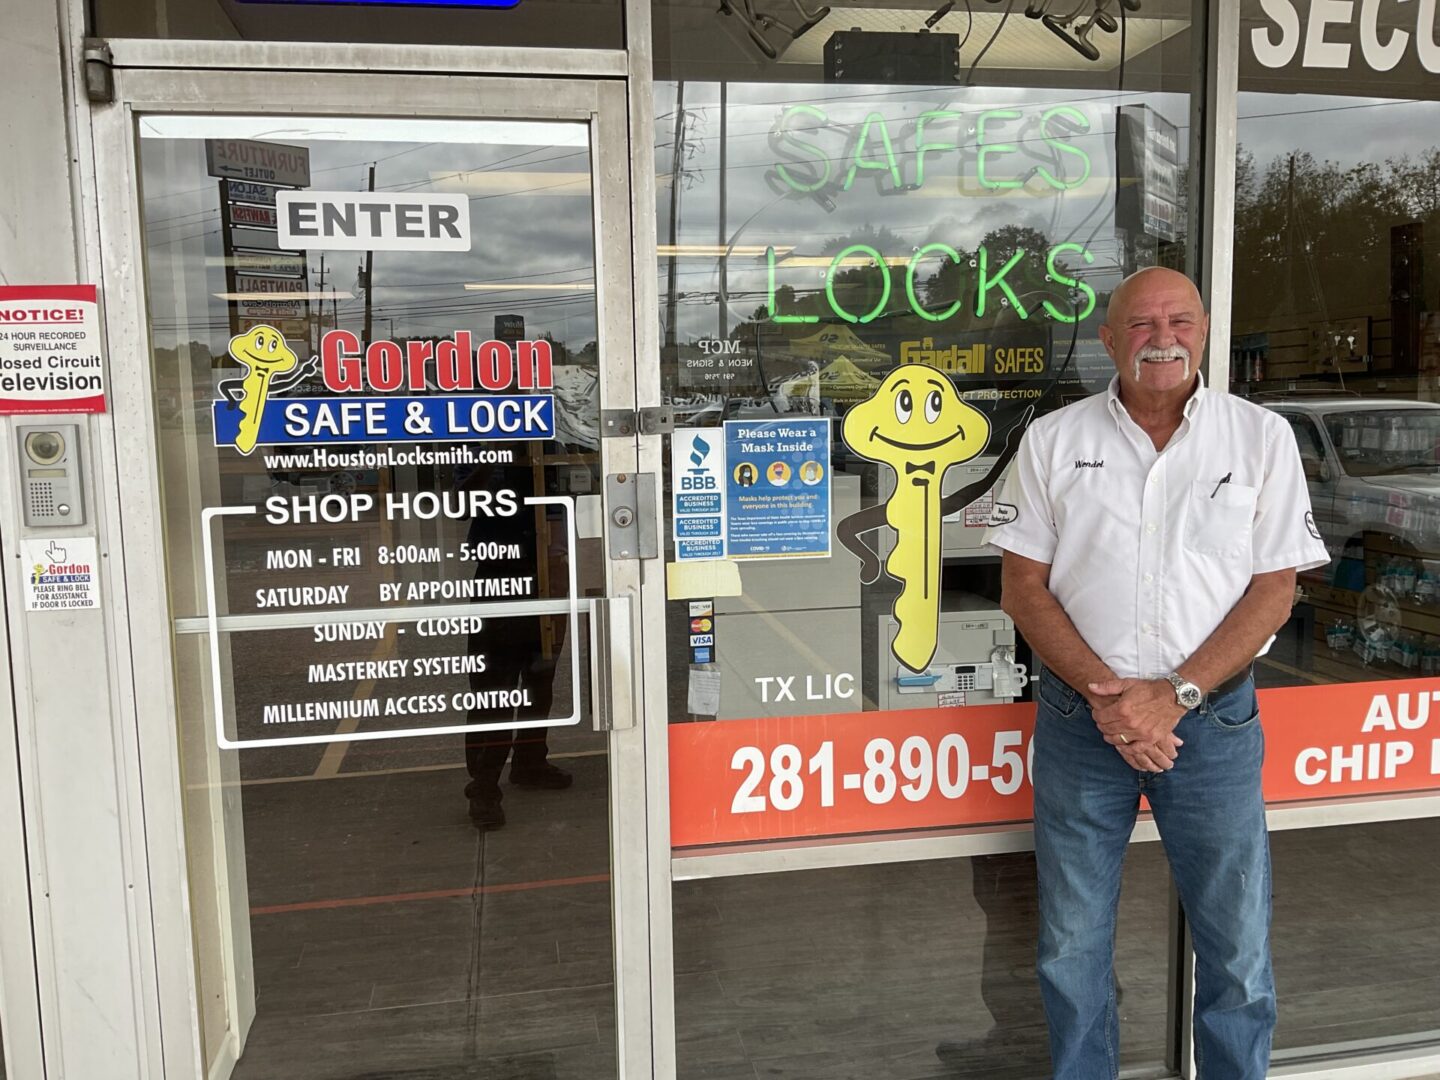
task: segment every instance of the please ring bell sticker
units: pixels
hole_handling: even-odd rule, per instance
[[[97,543],[94,537],[75,537],[51,538],[24,538],[22,545],[25,607],[27,611],[60,611],[96,608],[100,606]]]

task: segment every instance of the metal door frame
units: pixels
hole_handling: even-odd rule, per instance
[[[8,676],[0,687],[0,1074],[16,1077],[43,1075],[38,972],[30,892],[31,882],[40,878],[28,851],[21,786],[21,772],[15,704],[15,678],[24,665],[12,663],[13,647],[24,644],[13,640],[4,598],[6,583],[0,582],[0,660]]]
[[[116,42],[112,43],[114,100],[92,108],[93,163],[86,163],[99,226],[100,272],[114,414],[118,498],[125,534],[119,561],[125,588],[113,601],[132,641],[133,681],[123,692],[133,722],[143,789],[130,796],[132,821],[143,821],[149,870],[134,882],[137,906],[147,914],[154,956],[136,986],[154,1060],[170,1078],[202,1076],[180,773],[173,656],[144,274],[136,126],[136,114],[284,114],[473,119],[580,120],[590,125],[602,399],[605,408],[635,408],[635,304],[631,238],[631,142],[626,84],[618,79],[534,78],[441,75],[432,50],[305,45],[302,49],[259,43]],[[621,1078],[654,1076],[650,897],[670,884],[647,881],[655,864],[668,868],[668,850],[652,858],[655,779],[648,776],[638,686],[632,676],[609,681],[610,826],[618,1071]],[[632,603],[609,606],[630,624],[606,628],[638,655],[640,563],[606,559],[606,596],[631,598]],[[639,462],[636,440],[618,437],[601,439],[602,473],[634,473]],[[471,71],[515,66],[510,50],[459,50]],[[586,74],[621,74],[610,53],[598,60],[554,65]],[[227,1041],[237,1042],[233,1006]],[[124,68],[151,58],[156,68]],[[398,73],[359,74],[371,66]]]

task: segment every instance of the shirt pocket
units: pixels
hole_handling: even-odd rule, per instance
[[[1224,557],[1237,557],[1250,552],[1258,488],[1238,484],[1198,481],[1193,484],[1189,502],[1184,542],[1188,549],[1199,554]]]

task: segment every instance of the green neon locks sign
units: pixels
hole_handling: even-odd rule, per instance
[[[868,244],[853,244],[834,255],[825,273],[824,298],[831,315],[851,324],[866,324],[887,313],[893,290],[892,271],[883,254]],[[1019,248],[997,269],[992,269],[993,259],[983,244],[976,252],[975,317],[982,317],[1002,300],[1024,321],[1036,311],[1025,303],[1027,297],[1016,291],[1012,273],[1038,255]],[[1081,244],[1066,242],[1050,248],[1043,257],[1047,283],[1078,293],[1082,303],[1073,311],[1057,305],[1051,297],[1042,298],[1038,306],[1053,321],[1069,324],[1088,318],[1098,302],[1094,289],[1086,282],[1069,274],[1057,261],[1061,255],[1074,254],[1090,265],[1095,256]],[[939,311],[926,308],[916,290],[916,273],[922,261],[939,253],[958,266],[962,260],[959,251],[943,243],[930,243],[916,250],[904,268],[904,289],[909,312],[929,322],[942,323],[957,316],[965,305],[958,300]],[[835,292],[835,275],[856,255],[868,259],[867,274],[878,275],[879,299],[866,311],[853,311],[845,306]],[[817,323],[821,317],[815,314],[783,313],[778,310],[775,247],[767,247],[767,286],[766,321],[779,324]]]

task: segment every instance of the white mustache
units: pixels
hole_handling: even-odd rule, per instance
[[[1188,363],[1190,356],[1189,350],[1182,345],[1176,344],[1164,349],[1147,345],[1139,348],[1132,359],[1141,362],[1152,360],[1171,360],[1178,359]]]
[[[1133,354],[1132,360],[1134,380],[1139,381],[1143,362],[1155,360],[1162,361],[1179,360],[1183,362],[1183,378],[1188,379],[1191,371],[1191,353],[1185,346],[1177,343],[1165,348],[1144,345]]]

